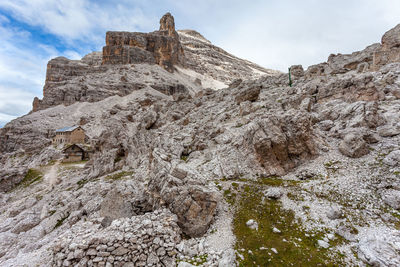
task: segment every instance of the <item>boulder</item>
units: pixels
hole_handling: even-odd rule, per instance
[[[199,187],[191,187],[187,188],[180,188],[176,193],[169,201],[169,207],[172,212],[178,216],[178,224],[184,233],[192,237],[200,236],[204,234],[207,230],[214,217],[217,205],[217,198],[215,192],[207,191],[203,188]]]
[[[385,192],[382,197],[383,201],[389,206],[394,209],[400,210],[400,191],[396,190],[389,190]]]
[[[294,65],[290,67],[291,74],[295,77],[293,78],[299,78],[304,76],[304,70],[302,66],[303,65]]]
[[[268,189],[264,192],[264,194],[265,196],[270,199],[278,199],[282,197],[283,193],[281,189],[280,188],[272,187]]]
[[[334,220],[339,219],[343,217],[343,213],[340,207],[331,207],[326,214],[329,219]]]
[[[239,91],[236,96],[235,99],[236,103],[239,104],[242,102],[246,101],[250,101],[253,102],[257,100],[259,96],[261,89],[261,88],[257,86],[255,87],[245,88]]]
[[[126,196],[125,196],[117,190],[115,189],[108,192],[100,206],[100,216],[108,218],[107,222],[105,226],[108,226],[114,220],[119,218],[128,217],[135,215],[131,203],[127,201]]]
[[[258,224],[255,220],[251,219],[246,222],[246,226],[250,228],[251,229],[258,230]]]
[[[369,149],[366,143],[363,138],[359,135],[355,133],[350,133],[346,135],[342,141],[339,146],[339,150],[342,154],[352,158],[358,158],[363,156],[369,153]]]

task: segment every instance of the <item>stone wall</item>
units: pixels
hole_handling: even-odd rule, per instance
[[[53,266],[164,266],[175,266],[175,258],[177,254],[176,246],[181,242],[180,234],[180,230],[176,223],[176,216],[167,210],[156,210],[156,211],[139,216],[114,220],[110,226],[106,228],[102,228],[99,224],[86,223],[83,228],[74,227],[63,235],[53,249]]]

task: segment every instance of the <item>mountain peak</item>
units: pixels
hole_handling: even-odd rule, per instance
[[[168,31],[168,35],[174,35],[175,31],[175,26],[174,17],[168,11],[160,20],[160,31]]]

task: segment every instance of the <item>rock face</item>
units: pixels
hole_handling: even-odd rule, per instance
[[[157,64],[170,72],[174,71],[173,65],[184,65],[185,59],[184,52],[179,40],[179,36],[175,29],[174,17],[169,12],[160,19],[160,30],[148,34],[142,33],[116,32],[107,32],[106,37],[106,45],[103,49],[103,64],[133,64],[142,63]]]
[[[382,49],[374,54],[374,69],[377,70],[382,66],[386,64],[396,62],[400,62],[400,24],[394,28],[385,33],[382,38]]]

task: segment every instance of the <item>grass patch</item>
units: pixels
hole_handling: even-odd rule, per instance
[[[53,229],[55,229],[61,226],[65,220],[69,217],[70,214],[68,212],[66,215],[58,220],[57,221],[57,222]]]
[[[334,161],[330,160],[330,161],[324,163],[325,168],[328,172],[331,171],[332,173],[336,173],[339,168],[339,166],[338,165],[342,162],[340,161]]]
[[[237,187],[239,182],[250,184],[258,185],[271,186],[294,186],[300,183],[301,183],[301,181],[295,180],[285,180],[278,176],[271,176],[267,177],[257,177],[257,179],[236,178],[228,179],[225,177],[222,178],[221,181],[233,181],[232,186]]]
[[[21,187],[26,188],[31,185],[42,180],[43,176],[43,174],[39,171],[35,169],[29,169],[28,171],[21,182],[16,185]]]
[[[237,195],[237,194],[233,192],[232,193],[230,189],[226,190],[224,190],[224,197],[227,203],[228,203],[233,206],[235,204]]]
[[[221,184],[217,181],[214,182],[218,190],[221,191],[222,189],[222,188]]]
[[[78,189],[82,188],[85,184],[89,182],[88,179],[83,179],[77,182],[78,188]]]
[[[318,247],[317,242],[323,235],[323,233],[307,234],[295,219],[294,213],[283,209],[279,201],[271,200],[261,201],[263,189],[255,185],[250,185],[247,191],[242,192],[241,198],[238,201],[237,209],[235,213],[233,225],[234,227],[233,231],[236,237],[236,249],[244,258],[238,257],[239,266],[337,266],[342,264],[341,259],[343,256],[339,255],[335,255],[335,260],[329,256],[329,250],[323,249]],[[258,230],[253,230],[247,227],[246,222],[250,219],[255,219],[258,223]],[[274,233],[272,229],[276,226],[282,233]],[[276,255],[270,248],[275,248],[278,252]]]
[[[71,165],[84,164],[88,162],[88,160],[80,160],[82,161],[70,162],[65,162],[61,163],[62,165],[67,166]]]
[[[133,174],[135,172],[131,171],[122,171],[111,175],[109,175],[104,179],[110,181],[114,181],[119,180],[127,176],[129,176]]]

